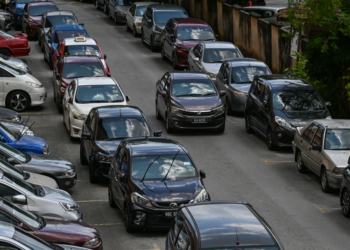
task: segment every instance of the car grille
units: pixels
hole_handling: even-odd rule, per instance
[[[205,123],[200,123],[184,122],[178,121],[177,125],[183,127],[198,127],[198,128],[202,127],[204,128],[209,127],[213,127],[218,126],[222,124],[223,124],[223,119],[219,119],[217,120]]]
[[[182,111],[182,114],[190,116],[209,116],[214,114],[214,112],[212,111]]]
[[[183,201],[179,202],[156,202],[158,203],[154,202],[152,203],[154,204],[156,208],[165,209],[177,209],[175,208],[170,208],[170,204],[172,203],[176,203],[178,206],[178,207],[183,204],[187,204],[191,201]]]
[[[163,227],[168,226],[170,227],[174,219],[175,218],[167,218],[162,217],[158,218],[150,218],[147,220],[147,224],[151,226],[158,227]]]

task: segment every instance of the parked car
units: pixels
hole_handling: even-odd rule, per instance
[[[214,42],[202,42],[195,46],[196,47],[191,48],[188,54],[188,64],[187,71],[193,71],[207,73],[211,77],[212,81],[216,82],[216,77],[218,73],[223,61],[227,59],[243,58],[243,55],[237,46],[229,42],[222,42],[216,41]]]
[[[247,58],[239,58],[235,59],[228,59],[223,62],[217,75],[216,81],[216,85],[218,90],[227,92],[224,101],[227,115],[231,115],[235,112],[244,112],[246,104],[246,97],[255,76],[272,74],[272,73],[268,66],[264,62],[253,59]]]
[[[223,103],[221,99],[226,93],[223,91],[219,92],[207,74],[195,72],[188,72],[176,73],[167,72],[163,76],[156,84],[156,94],[155,98],[156,114],[157,119],[165,119],[167,133],[174,130],[187,129],[213,129],[219,131],[221,134],[225,129],[225,111]]]
[[[167,23],[162,33],[161,38],[161,57],[163,61],[167,58],[172,61],[172,65],[175,70],[179,67],[188,67],[188,56],[189,50],[200,42],[205,41],[217,41],[214,33],[210,26],[203,21],[199,19],[193,18],[171,18]]]
[[[142,43],[148,43],[151,47],[151,51],[156,51],[161,45],[161,36],[163,29],[164,31],[165,26],[169,19],[174,18],[188,18],[188,15],[185,10],[181,7],[177,5],[169,4],[150,4],[143,15],[141,29]]]
[[[39,215],[31,213],[12,203],[11,203],[4,199],[0,198],[0,221],[9,223],[15,226],[18,226],[24,230],[50,243],[71,245],[83,247],[87,247],[90,249],[99,250],[103,249],[101,235],[96,229],[86,224],[81,222],[61,220],[47,219]]]
[[[203,170],[198,170],[193,160],[184,147],[177,142],[171,139],[163,137],[136,138],[124,139],[120,144],[116,153],[113,158],[109,173],[110,182],[108,189],[109,204],[112,208],[118,206],[125,219],[125,227],[127,232],[132,232],[136,229],[157,228],[169,228],[173,220],[177,215],[177,210],[180,205],[190,203],[197,203],[211,200],[202,180],[207,176]]]
[[[15,59],[11,56],[7,56],[3,54],[0,54],[0,63],[6,64],[16,69],[21,70],[29,74],[33,74],[32,73],[28,65],[21,60],[19,59]]]
[[[27,35],[21,33],[14,36],[11,35],[5,32],[0,30],[0,54],[1,54],[8,57],[14,56],[13,57],[25,56],[29,55],[31,49],[28,43]]]
[[[28,154],[24,153],[13,148],[1,142],[0,143],[0,159],[2,159],[21,170],[34,173],[44,175],[53,178],[61,189],[67,189],[73,187],[76,183],[77,176],[76,169],[74,164],[61,158],[46,155]]]
[[[244,7],[243,10],[244,11],[249,13],[254,12],[262,16],[260,17],[262,18],[268,18],[272,17],[277,13],[285,9],[287,9],[287,7],[283,7],[265,6],[251,6],[249,7]]]
[[[126,13],[126,23],[127,31],[128,31],[132,30],[134,37],[136,37],[141,34],[141,31],[142,17],[148,6],[148,5],[153,4],[157,4],[157,2],[134,2]]]
[[[5,106],[13,110],[21,112],[26,110],[31,106],[36,106],[44,104],[47,96],[46,90],[39,80],[33,76],[21,70],[19,70],[8,65],[0,62],[0,72],[3,80],[0,84],[2,88],[3,96],[0,102],[0,106]]]
[[[28,2],[23,9],[22,14],[23,14],[22,23],[22,32],[27,34],[29,38],[38,36],[38,31],[40,27],[43,14],[47,11],[55,10],[59,10],[58,9],[54,2],[48,1],[38,1],[36,2]]]
[[[129,96],[125,96],[116,80],[109,77],[86,77],[74,79],[68,88],[65,92],[62,103],[63,107],[63,120],[71,138],[81,138],[81,130],[84,122],[91,109],[95,107],[110,106],[111,104],[126,105],[129,100]]]
[[[109,12],[109,1],[111,0],[93,0],[93,4],[94,2],[95,7],[97,10],[101,8],[102,8],[103,12],[106,14],[110,13]]]
[[[282,243],[272,229],[262,217],[255,211],[251,205],[245,202],[217,201],[192,204],[184,204],[179,209],[166,240],[165,249],[181,249],[235,249],[277,250],[284,250]]]
[[[5,108],[0,107],[0,120],[3,121],[12,121],[21,123],[22,122],[22,118],[20,114],[17,112],[11,109]],[[0,63],[1,65],[1,61]]]
[[[321,177],[321,187],[324,192],[329,192],[331,188],[340,189],[342,182],[342,177],[350,152],[350,120],[340,120],[326,119],[324,120],[315,120],[296,132],[292,143],[295,161],[297,162],[297,168],[300,173],[304,173],[309,169],[317,175]]]
[[[135,1],[129,0],[110,0],[109,3],[108,7],[108,11],[109,19],[111,19],[113,18],[115,23],[117,24],[120,23],[125,23],[126,21],[126,15],[130,7],[133,3]],[[138,2],[142,2],[145,0],[135,0]],[[98,2],[97,0],[96,3]]]
[[[45,35],[49,30],[52,27],[56,25],[77,25],[78,21],[76,16],[73,11],[61,10],[51,10],[53,11],[48,11],[44,13],[41,19],[41,22],[39,26],[38,35],[38,37],[39,47],[40,45],[43,52],[43,47]],[[82,24],[78,24],[82,26],[84,25]]]
[[[81,164],[89,165],[89,177],[91,183],[95,183],[101,179],[107,180],[110,165],[113,157],[118,147],[120,141],[125,138],[147,136],[152,136],[152,131],[144,114],[139,108],[133,106],[119,105],[112,105],[114,106],[98,107],[92,108],[85,121],[82,127],[80,150],[80,158]],[[158,135],[162,132],[156,131],[154,135]]]
[[[51,27],[49,31],[45,34],[44,43],[44,60],[48,61],[51,70],[53,66],[52,61],[53,56],[58,44],[61,40],[66,38],[83,37],[90,37],[86,30],[85,30],[83,26],[79,25],[56,25],[52,27]]]
[[[251,6],[266,6],[266,4],[265,0],[227,0],[227,3],[232,5],[234,4],[238,5],[242,7]]]
[[[0,29],[7,31],[11,30],[11,29],[13,22],[13,15],[10,13],[4,10],[0,10]],[[3,1],[0,1],[0,5],[1,3]]]
[[[53,71],[53,81],[54,99],[58,107],[59,112],[62,112],[62,102],[64,94],[66,89],[71,83],[75,78],[86,77],[100,77],[111,76],[105,70],[104,66],[101,60],[96,56],[64,56],[66,57],[61,57],[59,63],[58,61],[57,66]]]
[[[30,136],[34,136],[35,134],[33,130],[28,126],[25,124],[24,124],[17,122],[13,121],[3,120],[0,119],[0,123],[3,125],[12,132],[15,136],[19,136],[20,134],[24,134]]]
[[[340,190],[340,204],[342,208],[342,212],[344,216],[350,218],[350,156],[347,163],[348,165],[344,170],[342,174],[342,178]]]
[[[267,139],[267,147],[271,150],[277,147],[287,146],[291,146],[295,133],[299,129],[305,126],[309,122],[318,119],[332,118],[331,117],[325,103],[313,86],[304,80],[298,77],[283,75],[267,75],[255,77],[248,93],[245,112],[245,127],[247,133],[257,132]]]

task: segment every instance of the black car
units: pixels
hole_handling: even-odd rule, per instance
[[[310,122],[317,119],[331,119],[327,106],[330,103],[325,103],[314,87],[303,79],[297,77],[285,75],[267,75],[255,77],[249,91],[246,103],[245,116],[245,125],[247,134],[255,131],[267,138],[267,146],[271,151],[276,147],[291,146],[296,130],[300,129]]]
[[[92,108],[83,125],[82,130],[80,152],[80,158],[81,164],[89,164],[89,175],[91,183],[95,183],[101,179],[107,179],[112,157],[115,153],[121,140],[125,138],[145,136],[152,136],[152,131],[144,114],[139,108],[132,106],[117,105],[113,106],[109,106]],[[153,135],[160,135],[162,131],[156,131]]]
[[[62,159],[47,155],[27,154],[17,150],[1,142],[0,143],[0,159],[4,160],[18,168],[18,169],[39,174],[47,176],[53,178],[61,189],[67,189],[73,187],[76,183],[77,175],[75,166],[70,162]]]
[[[156,96],[155,100],[156,110],[156,115],[157,119],[164,119],[166,124],[166,129],[168,133],[172,132],[174,130],[187,129],[213,129],[219,131],[221,134],[225,129],[225,110],[221,98],[226,95],[225,91],[218,91],[208,74],[192,72],[174,72],[176,73],[168,72],[156,83]]]
[[[169,232],[166,240],[165,249],[178,249],[189,250],[193,249],[238,250],[284,250],[282,244],[267,222],[255,211],[251,205],[245,202],[222,202],[207,202],[195,204],[188,204],[181,206]]]
[[[142,43],[146,43],[150,45],[152,51],[156,51],[161,45],[161,35],[164,28],[169,19],[174,18],[187,18],[188,16],[185,10],[181,7],[177,5],[169,4],[150,4],[147,8],[143,16],[142,21],[141,27]]]
[[[126,139],[121,142],[113,159],[109,172],[110,183],[108,189],[109,203],[112,208],[118,206],[124,215],[126,231],[130,233],[136,229],[157,228],[169,228],[174,218],[177,214],[177,208],[182,204],[202,202],[211,199],[205,188],[202,179],[206,176],[203,170],[198,171],[191,157],[184,147],[175,141],[164,137],[144,137],[140,138]]]
[[[342,212],[345,217],[350,218],[350,156],[348,160],[348,165],[344,170],[341,184],[340,193],[340,204],[342,208]]]

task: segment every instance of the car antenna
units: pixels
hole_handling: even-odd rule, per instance
[[[20,138],[21,136],[21,135],[24,131],[25,130],[25,126],[26,126],[30,118],[30,116],[29,116],[26,122],[23,127],[22,132],[20,134]]]
[[[20,136],[19,140],[23,137],[24,133],[28,131],[35,123],[35,120],[27,129],[27,130],[23,132],[21,138]]]
[[[237,231],[237,227],[235,225],[236,234],[237,240],[236,245],[240,245]]]

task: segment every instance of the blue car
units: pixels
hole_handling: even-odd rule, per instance
[[[49,152],[48,144],[42,139],[38,137],[18,134],[15,134],[12,132],[6,127],[1,123],[0,124],[0,141],[16,149],[25,153],[32,154],[41,154],[50,155],[50,150]]]
[[[52,70],[53,63],[52,65],[52,60],[53,56],[58,44],[61,40],[66,38],[85,37],[90,37],[88,33],[83,26],[79,25],[56,25],[52,27],[51,27],[49,31],[45,34],[44,45],[44,59],[48,61],[49,65]]]
[[[24,7],[27,2],[40,1],[46,1],[44,0],[11,0],[9,3],[9,12],[13,14],[14,20],[14,24],[17,25],[21,25],[22,23],[22,11]],[[45,0],[47,1],[49,0]]]

